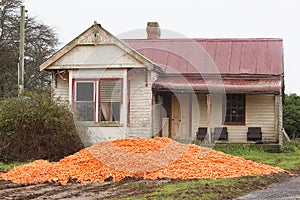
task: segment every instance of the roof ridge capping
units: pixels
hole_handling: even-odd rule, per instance
[[[236,42],[245,41],[250,41],[248,42],[257,41],[280,41],[284,40],[281,38],[210,38],[204,39],[206,38],[194,38],[194,40],[209,40],[214,41],[212,40],[223,41],[238,41]]]
[[[184,42],[195,41],[203,41],[212,42],[216,41],[229,42],[251,42],[255,41],[258,42],[277,41],[283,41],[283,38],[163,38],[151,40],[147,39],[129,39],[123,38],[120,40],[127,41],[147,41],[151,42],[156,41],[162,41],[160,42],[167,41],[180,41]]]

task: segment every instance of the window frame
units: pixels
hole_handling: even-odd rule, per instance
[[[121,110],[123,103],[123,79],[121,78],[100,78],[98,82],[98,123],[102,125],[108,125],[121,124]],[[121,81],[121,88],[120,104],[119,109],[120,121],[102,121],[101,118],[101,86],[101,82],[112,82],[115,81]],[[110,107],[112,107],[111,104]],[[109,117],[112,118],[112,116]],[[110,114],[111,116],[111,111]],[[110,103],[112,103],[111,101]]]
[[[223,107],[224,105],[223,113],[224,111],[223,116],[223,124],[226,125],[245,125],[246,111],[246,94],[240,93],[229,93],[224,96],[225,100],[222,102],[224,102]],[[231,98],[230,98],[232,101],[232,95],[236,95],[243,96],[242,103],[243,101],[243,111],[242,122],[228,122],[226,121],[227,115],[227,109],[228,99],[228,95],[231,95]],[[238,110],[241,107],[237,107]],[[232,106],[231,107],[232,109]]]
[[[81,102],[83,101],[79,101],[75,100],[77,99],[77,83],[93,83],[93,98],[94,110],[93,123],[94,121],[95,122],[97,118],[97,113],[96,115],[97,111],[96,109],[97,101],[97,95],[96,97],[97,93],[96,94],[97,87],[96,89],[97,85],[97,84],[95,80],[76,80],[75,82],[74,80],[73,87],[73,100],[72,105],[73,111],[76,111],[76,104],[77,102]],[[85,121],[87,122],[91,122],[93,121]]]
[[[75,107],[76,101],[76,97],[77,93],[76,84],[79,83],[84,83],[93,82],[94,84],[94,120],[92,121],[85,121],[85,122],[101,126],[121,126],[121,122],[122,116],[121,118],[122,113],[121,110],[123,103],[123,78],[109,78],[89,79],[85,79],[75,78],[73,79],[72,80],[72,106],[73,112],[76,112],[76,105]],[[119,108],[120,117],[120,121],[101,121],[101,114],[100,95],[100,83],[104,81],[121,81],[120,107]]]

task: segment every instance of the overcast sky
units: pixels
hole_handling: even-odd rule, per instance
[[[23,0],[23,1],[29,16],[36,17],[37,20],[54,28],[60,40],[62,46],[69,42],[88,28],[96,21],[102,25],[105,29],[114,35],[122,37],[126,33],[138,32],[143,34],[141,37],[146,37],[145,32],[135,30],[145,30],[147,21],[155,21],[159,22],[162,32],[162,37],[169,37],[169,30],[188,38],[283,38],[284,50],[284,60],[286,92],[300,94],[300,79],[298,74],[300,71],[300,53],[299,49],[300,45],[300,0],[186,0],[108,0],[104,1],[98,0]]]

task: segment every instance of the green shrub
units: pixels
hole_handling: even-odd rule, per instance
[[[288,95],[285,95],[284,108],[283,112],[284,120],[284,126],[285,130],[289,136],[291,138],[295,138],[300,137],[300,96],[299,96],[296,94],[292,94]]]
[[[291,142],[286,142],[283,146],[282,144],[281,150],[285,152],[294,152],[298,150],[300,146],[299,142],[298,142],[295,140],[291,140]]]
[[[46,90],[38,93],[34,92],[26,92],[25,97],[19,98],[11,98],[0,101],[0,162],[9,162],[16,161],[23,162],[32,159],[44,159],[52,161],[56,161],[81,149],[84,147],[76,131],[73,119],[73,116],[67,104],[52,99],[50,90]]]

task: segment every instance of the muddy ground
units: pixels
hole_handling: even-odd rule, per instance
[[[143,194],[150,194],[157,188],[162,186],[162,185],[181,182],[187,180],[173,180],[169,179],[155,180],[147,180],[127,178],[119,182],[112,182],[109,180],[106,182],[90,184],[80,184],[73,181],[65,185],[54,183],[28,184],[15,184],[8,181],[0,181],[0,199],[11,199],[15,200],[20,199],[24,200],[29,199],[106,199],[120,199],[126,197],[136,197]],[[252,191],[265,187],[264,181],[261,183],[257,182],[251,185],[252,177],[244,177],[241,179],[248,179],[239,182],[239,184],[233,186],[228,190],[218,187],[219,188],[212,187],[209,185],[196,189],[194,188],[188,191],[194,193],[201,192],[202,194],[206,192],[220,193],[220,199],[231,199],[243,194],[235,191],[242,191],[246,187]],[[285,174],[279,174],[275,175],[267,176],[268,184],[286,180],[290,177]],[[173,197],[168,196],[169,198],[176,199],[180,198],[179,194],[174,194]],[[165,198],[161,196],[157,198]]]
[[[63,185],[56,183],[27,184],[15,184],[8,181],[0,181],[0,199],[11,199],[15,200],[20,199],[20,200],[33,199],[52,199],[50,200],[59,199],[98,199],[119,198],[137,195],[149,192],[149,190],[153,190],[153,188],[158,187],[163,184],[174,182],[174,180],[160,180],[154,181],[148,180],[126,179],[119,182],[111,182],[111,181],[99,183],[89,184],[70,183]]]

